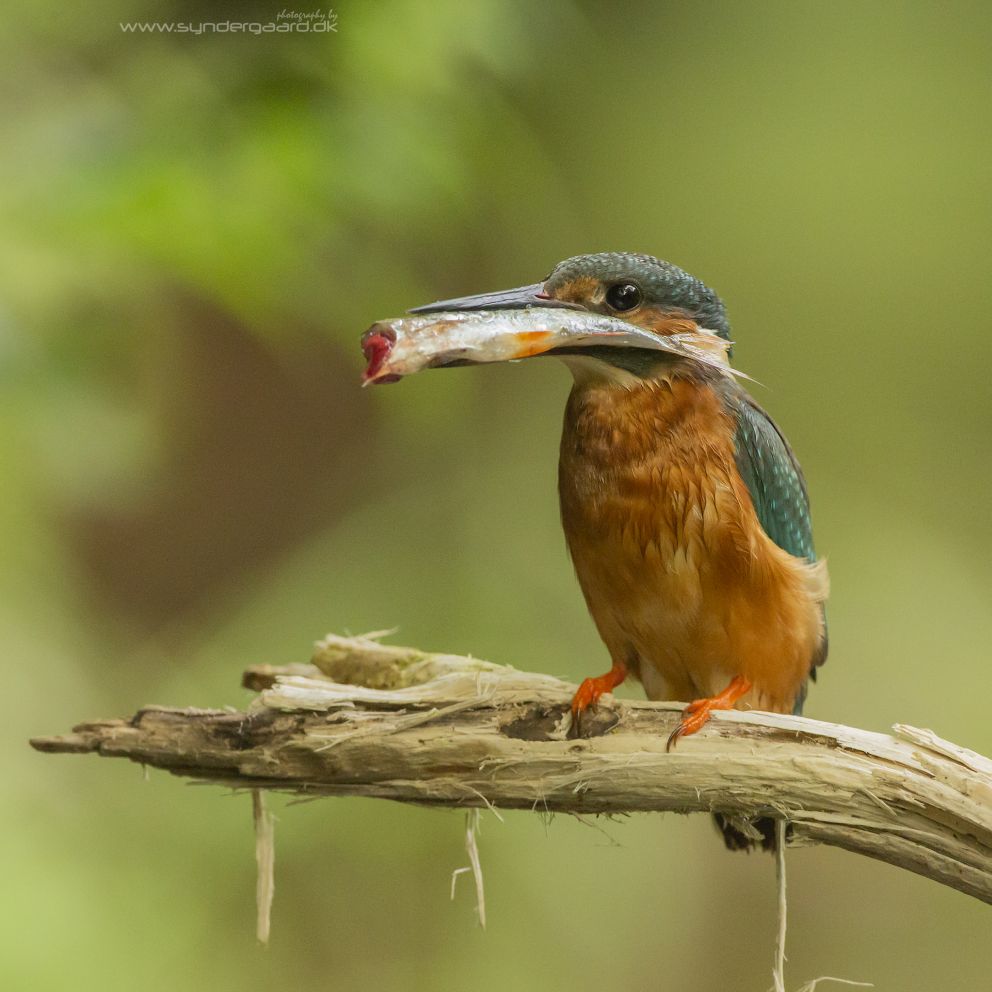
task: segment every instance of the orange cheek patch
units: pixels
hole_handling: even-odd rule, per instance
[[[655,307],[648,307],[635,314],[626,315],[620,314],[621,319],[661,336],[666,336],[683,333],[690,333],[700,330],[697,322],[687,314],[677,311],[663,311]]]
[[[531,357],[542,353],[547,350],[546,344],[554,335],[549,331],[532,331],[518,333],[517,338],[521,345],[521,349],[514,357],[521,358]]]
[[[599,282],[595,277],[583,276],[562,285],[555,290],[554,297],[559,300],[586,305],[592,301],[593,295],[599,287]]]

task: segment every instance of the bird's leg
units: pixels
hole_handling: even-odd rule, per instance
[[[752,688],[752,683],[741,675],[734,677],[726,688],[716,696],[694,700],[684,709],[681,720],[669,737],[666,746],[666,751],[670,751],[680,738],[697,732],[709,720],[713,710],[730,709]]]
[[[628,672],[627,666],[621,661],[615,660],[610,671],[600,676],[586,678],[580,685],[572,701],[571,707],[573,720],[577,720],[582,711],[597,703],[599,699],[603,694],[611,691],[626,679]]]

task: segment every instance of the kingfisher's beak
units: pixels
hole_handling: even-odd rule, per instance
[[[579,305],[557,300],[547,294],[543,282],[532,285],[506,290],[435,302],[408,310],[413,314],[424,314],[438,312],[515,309],[534,307],[559,308],[578,310],[586,309]]]

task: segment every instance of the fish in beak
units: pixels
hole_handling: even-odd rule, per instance
[[[623,320],[591,311],[580,305],[557,300],[545,294],[543,283],[509,290],[432,303],[409,311],[411,316],[375,322],[362,337],[362,347],[367,363],[362,385],[391,383],[423,369],[513,361],[548,354],[576,355],[589,348],[623,348],[645,350],[694,360],[732,374],[726,356],[730,343],[708,331],[662,336]]]

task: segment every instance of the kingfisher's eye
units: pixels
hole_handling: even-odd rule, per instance
[[[632,310],[642,302],[642,293],[639,287],[631,283],[618,283],[610,287],[607,291],[605,297],[606,302],[613,310],[622,312]]]

